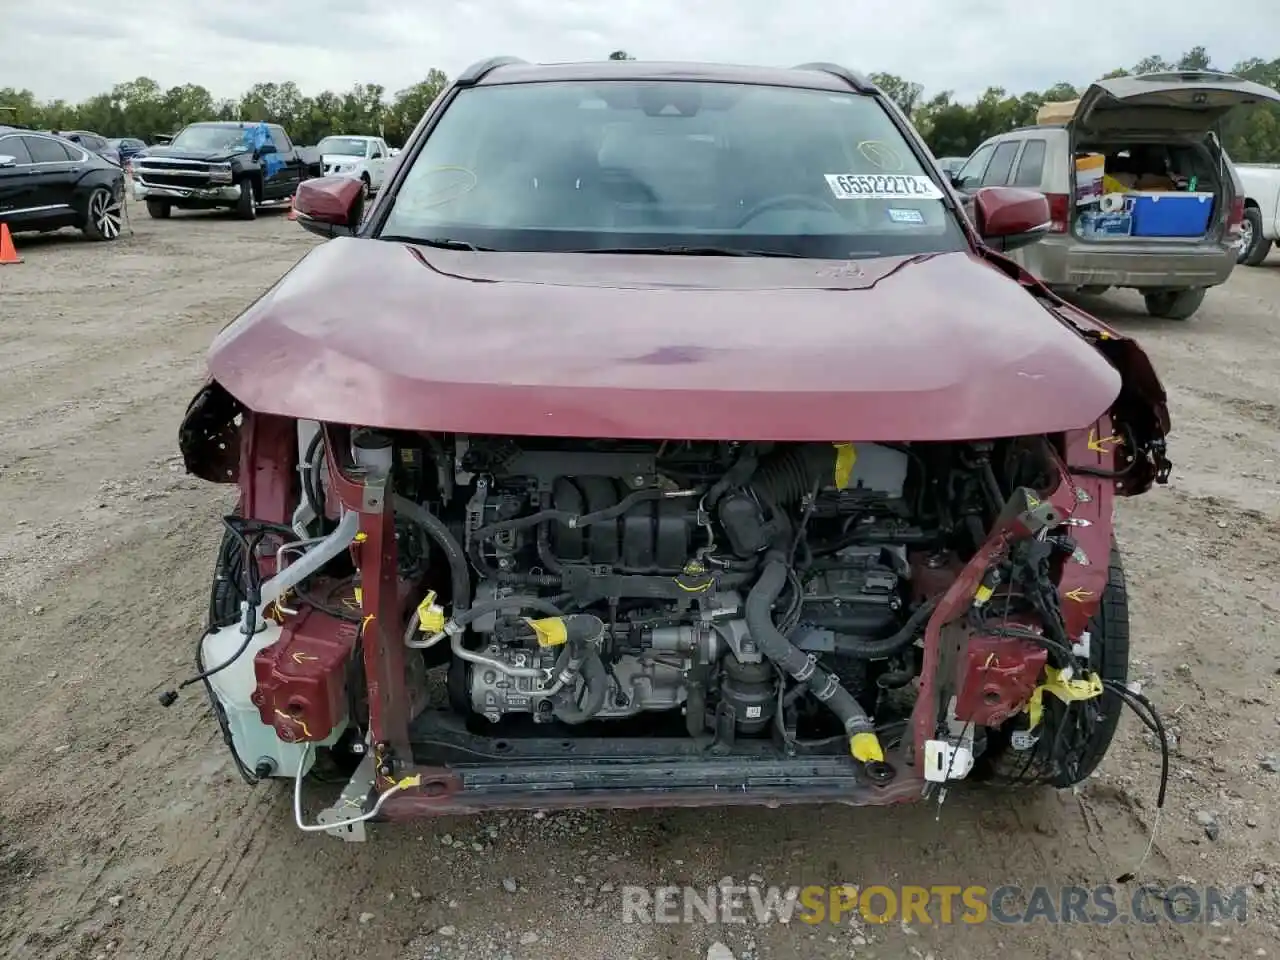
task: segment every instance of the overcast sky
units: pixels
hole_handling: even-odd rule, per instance
[[[1122,5],[1090,0],[1062,4],[1048,0],[260,0],[251,4],[224,0],[0,0],[0,87],[31,88],[39,97],[78,100],[109,89],[113,84],[145,74],[166,87],[186,82],[202,83],[217,96],[234,96],[256,81],[295,81],[305,93],[348,88],[356,82],[381,83],[391,93],[421,79],[432,66],[453,74],[473,60],[503,53],[534,61],[595,60],[620,47],[643,59],[696,59],[789,66],[808,60],[834,60],[867,72],[883,70],[923,83],[930,93],[948,89],[968,97],[993,84],[1021,93],[1065,80],[1079,83],[1153,53],[1172,57],[1198,44],[1205,46],[1221,68],[1251,56],[1280,57],[1280,0],[1130,0]]]

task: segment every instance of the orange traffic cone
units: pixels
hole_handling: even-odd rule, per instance
[[[0,264],[15,264],[23,262],[17,251],[12,239],[7,223],[0,222]]]
[[[297,220],[297,212],[294,203],[296,198],[290,197],[290,206],[287,219],[293,221]]]

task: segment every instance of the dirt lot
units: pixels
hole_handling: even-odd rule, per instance
[[[1159,756],[1131,719],[1101,773],[1084,790],[1003,798],[955,790],[942,809],[602,813],[499,816],[379,828],[366,846],[296,832],[283,785],[245,788],[232,771],[200,695],[162,711],[155,694],[187,674],[227,494],[182,474],[175,432],[213,334],[317,242],[277,213],[248,224],[212,214],[148,221],[134,208],[133,234],[114,245],[90,245],[74,235],[19,241],[26,263],[0,269],[0,745],[0,954],[36,958],[529,958],[701,958],[716,939],[744,958],[865,957],[952,960],[973,957],[1245,957],[1279,955],[1280,791],[1280,675],[1280,260],[1237,272],[1189,324],[1147,320],[1131,295],[1113,295],[1090,305],[1147,344],[1173,396],[1173,483],[1119,509],[1133,595],[1136,672],[1178,732],[1170,798],[1145,876],[1153,881],[1249,886],[1249,923],[1093,927],[868,925],[624,925],[618,891],[624,884],[813,883],[1097,884],[1113,880],[1141,855],[1152,818]]]

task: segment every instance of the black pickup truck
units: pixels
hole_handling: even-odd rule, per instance
[[[317,149],[296,147],[280,125],[256,122],[201,122],[187,125],[165,145],[151,147],[131,158],[130,169],[135,200],[145,200],[150,217],[167,218],[173,209],[232,209],[240,219],[254,219],[259,205],[284,203],[292,198],[302,180],[322,175],[322,162]]]

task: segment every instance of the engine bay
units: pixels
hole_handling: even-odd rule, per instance
[[[566,755],[792,758],[852,757],[871,783],[893,780],[892,751],[913,752],[908,728],[926,675],[923,636],[934,610],[1018,495],[1051,518],[1033,558],[1021,564],[1029,583],[993,602],[1006,622],[1052,625],[997,629],[993,647],[945,653],[952,725],[970,763],[1024,705],[1046,663],[1043,646],[1073,643],[1054,607],[1053,572],[1072,559],[1088,564],[1044,499],[1062,486],[1062,452],[1051,437],[929,444],[654,442],[348,431],[289,421],[298,484],[288,496],[287,524],[230,516],[199,664],[224,733],[246,780],[305,772],[317,754],[358,757],[367,749],[378,681],[366,674],[370,577],[380,577],[401,650],[407,718],[419,747],[445,765]],[[390,490],[394,569],[374,560],[351,499],[352,479],[377,478]],[[997,687],[987,675],[998,652],[1007,661]]]
[[[776,662],[767,656],[749,619],[750,591],[768,561],[786,570],[780,589],[772,589],[767,612],[809,663],[843,686],[868,716],[884,698],[876,678],[910,671],[911,576],[905,543],[923,538],[905,501],[909,455],[884,446],[799,447],[763,456],[713,446],[606,450],[531,450],[465,438],[455,443],[452,478],[464,525],[462,541],[479,578],[471,608],[504,607],[471,621],[479,659],[454,657],[449,678],[453,707],[497,724],[516,718],[573,725],[650,716],[640,730],[675,732],[729,746],[739,737],[777,736],[793,740],[826,732],[828,715],[808,697],[791,694]],[[587,612],[603,625],[598,658],[589,653],[579,685],[550,695],[514,672],[522,667],[555,673],[561,654],[543,646],[512,607],[535,598],[558,609]]]

